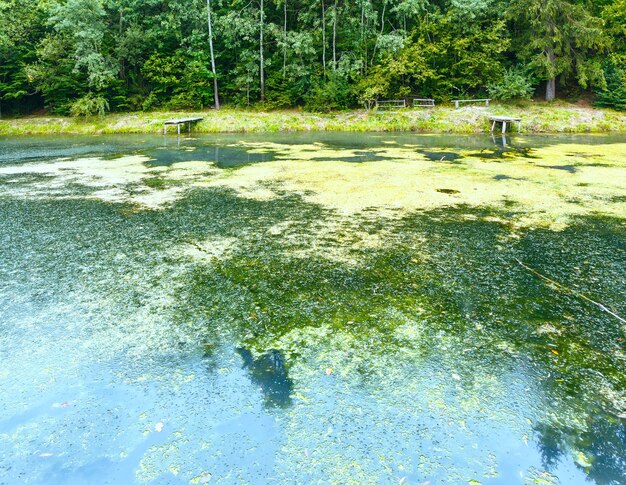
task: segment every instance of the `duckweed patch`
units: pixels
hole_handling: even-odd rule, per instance
[[[441,164],[415,152],[418,141],[429,149],[427,139],[358,138],[346,149],[347,139],[326,144],[314,139],[292,146],[279,139],[268,144],[244,139],[238,151],[266,152],[273,160],[223,169],[219,161],[202,155],[204,149],[184,150],[195,158],[167,163],[167,153],[178,156],[178,147],[163,148],[157,165],[144,150],[112,157],[29,159],[0,164],[0,295],[4,316],[0,324],[0,467],[20,480],[97,481],[136,483],[330,482],[337,483],[621,483],[626,472],[626,326],[579,295],[601,303],[617,315],[626,315],[626,212],[620,197],[626,170],[622,144],[543,143],[529,150],[533,158],[512,156],[497,162],[474,158],[476,139],[454,149],[463,155],[458,164]],[[542,168],[532,163],[554,164],[564,152],[575,154],[576,174]],[[329,160],[362,155],[363,146],[382,159],[358,164]],[[591,167],[596,153],[603,157],[606,167]]]

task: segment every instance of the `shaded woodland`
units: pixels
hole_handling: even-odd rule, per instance
[[[26,114],[44,109],[51,113],[85,115],[116,111],[168,109],[202,109],[222,104],[273,109],[300,107],[317,112],[370,106],[373,100],[417,96],[444,100],[464,96],[487,96],[501,100],[539,98],[591,99],[596,105],[626,110],[626,0],[575,1],[571,0],[267,0],[53,0],[0,0],[0,106],[2,114]]]

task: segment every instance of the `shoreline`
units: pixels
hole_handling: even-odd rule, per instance
[[[331,132],[406,132],[441,134],[477,134],[490,132],[489,116],[498,115],[522,117],[521,133],[528,134],[626,133],[626,113],[607,109],[599,109],[569,104],[530,103],[522,106],[494,104],[489,107],[468,106],[458,109],[445,106],[426,109],[409,109],[383,113],[361,110],[323,114],[292,110],[270,111],[266,112],[240,109],[224,109],[218,112],[213,111],[113,113],[100,118],[78,118],[36,115],[0,120],[0,136],[60,134],[162,134],[164,121],[176,118],[199,117],[205,118],[193,127],[193,133],[261,133],[326,131]],[[168,133],[175,133],[175,127],[170,127]]]

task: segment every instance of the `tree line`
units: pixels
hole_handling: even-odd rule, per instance
[[[626,110],[626,0],[148,0],[0,0],[0,109],[5,113],[26,113],[44,108],[54,113],[84,115],[117,111],[219,107],[221,103],[238,106],[259,105],[268,109],[301,106],[313,110],[328,110],[370,105],[376,99],[418,96],[444,100],[462,96],[488,96],[503,100],[541,95],[546,98],[592,96],[597,104]]]

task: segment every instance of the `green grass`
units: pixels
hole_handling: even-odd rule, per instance
[[[408,109],[395,112],[379,113],[360,110],[322,114],[291,110],[265,112],[237,109],[224,109],[219,111],[114,113],[101,118],[80,118],[45,116],[31,116],[0,120],[0,135],[41,134],[102,134],[125,133],[161,133],[164,121],[173,118],[203,116],[204,120],[193,127],[196,133],[278,132],[285,131],[316,131],[399,132],[406,131],[430,133],[450,133],[469,134],[489,131],[488,115],[513,115],[523,117],[522,133],[581,133],[626,132],[626,113],[592,108],[558,102],[554,103],[526,103],[514,105],[495,104],[489,107],[469,106],[457,110],[451,107],[437,107],[433,109]],[[175,127],[169,127],[170,132],[175,132]]]

